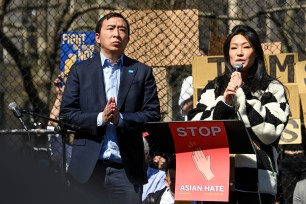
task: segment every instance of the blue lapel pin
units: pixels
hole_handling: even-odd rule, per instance
[[[134,73],[134,70],[128,70],[128,73]]]

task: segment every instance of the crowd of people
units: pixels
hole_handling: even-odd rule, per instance
[[[113,204],[120,203],[176,203],[174,193],[176,161],[175,154],[169,158],[161,153],[157,154],[150,151],[150,145],[146,139],[147,133],[142,128],[144,123],[160,121],[160,107],[155,79],[152,72],[152,68],[123,54],[130,39],[130,25],[126,18],[118,13],[110,13],[99,19],[96,26],[95,37],[100,52],[95,57],[73,65],[63,87],[60,81],[61,75],[55,82],[58,95],[51,112],[50,117],[55,119],[64,118],[67,123],[72,124],[79,128],[76,132],[72,141],[67,146],[69,154],[65,170],[69,187],[93,201]],[[278,177],[277,149],[280,136],[288,121],[290,110],[285,87],[279,80],[270,76],[267,72],[263,52],[259,38],[255,30],[248,26],[238,25],[232,29],[224,44],[225,72],[203,87],[200,97],[195,108],[193,108],[192,86],[188,87],[188,93],[184,94],[179,102],[185,120],[216,120],[237,119],[243,121],[246,127],[256,151],[254,155],[235,154],[235,191],[229,194],[229,203],[249,204],[254,203],[274,204],[279,190]],[[294,192],[294,203],[304,203],[306,193],[303,188],[305,181],[300,181]],[[58,134],[50,138],[50,148],[54,155],[54,141],[59,144],[63,141]],[[240,72],[233,68],[235,63],[240,63],[243,67]],[[187,77],[184,82],[192,84],[192,77]],[[58,125],[51,121],[47,125],[54,126]]]

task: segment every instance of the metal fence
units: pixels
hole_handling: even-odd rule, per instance
[[[97,20],[107,12],[116,10],[121,12],[131,23],[131,38],[126,54],[139,60],[153,67],[155,76],[157,81],[163,121],[173,121],[184,120],[179,103],[182,92],[188,92],[192,84],[182,87],[183,80],[192,74],[192,60],[195,55],[222,55],[222,40],[233,26],[240,24],[246,24],[252,26],[258,33],[263,43],[281,42],[280,51],[286,53],[298,53],[299,61],[306,60],[306,0],[276,0],[272,1],[264,0],[255,1],[251,0],[145,0],[141,1],[133,0],[52,0],[48,1],[36,0],[2,0],[0,16],[0,101],[1,105],[0,114],[0,129],[4,130],[1,135],[2,136],[14,129],[22,128],[16,119],[7,107],[9,103],[14,101],[21,109],[30,109],[35,112],[48,117],[54,102],[56,94],[52,82],[60,72],[61,33],[69,31],[94,31]],[[24,147],[29,137],[35,147],[48,149],[50,141],[46,134],[29,135],[16,133],[7,135],[7,141],[17,147]],[[292,189],[301,172],[296,172],[295,179],[282,186],[279,197],[286,203],[290,203],[292,198]],[[47,120],[28,114],[24,114],[23,119],[30,129],[46,128]],[[304,160],[306,156],[302,156],[299,161]]]

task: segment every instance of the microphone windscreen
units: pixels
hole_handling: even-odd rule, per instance
[[[11,102],[8,106],[10,110],[12,110],[16,108],[17,106],[16,102]]]
[[[238,62],[236,62],[233,67],[235,71],[241,72],[239,71],[241,71],[243,67],[242,63]]]

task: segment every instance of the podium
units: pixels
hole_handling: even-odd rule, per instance
[[[192,126],[195,124],[208,124],[214,122],[219,122],[223,123],[226,129],[226,133],[227,135],[230,154],[255,154],[255,150],[248,133],[243,122],[239,120],[215,120],[211,121],[183,121],[161,122],[150,122],[145,124],[145,129],[149,134],[149,138],[152,143],[154,147],[162,152],[171,154],[176,152],[175,149],[173,137],[168,124],[176,124],[180,123],[189,124]]]
[[[160,151],[169,155],[176,153],[177,169],[176,174],[177,178],[175,196],[176,200],[213,201],[228,201],[229,190],[234,190],[234,159],[229,155],[242,154],[255,154],[255,149],[249,135],[243,122],[239,120],[212,120],[210,121],[184,121],[162,122],[152,122],[145,124],[145,129],[149,134],[149,141],[152,148]],[[201,159],[195,159],[194,155],[200,155]],[[205,177],[205,172],[208,168],[209,172]],[[205,164],[205,168],[202,166]]]

